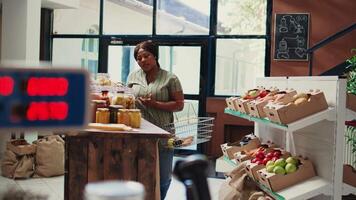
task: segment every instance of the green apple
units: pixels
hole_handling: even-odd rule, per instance
[[[270,166],[266,166],[266,168],[267,172],[272,173],[275,167],[274,165],[268,165]]]
[[[296,171],[297,169],[296,165],[291,163],[287,163],[285,167],[285,171],[288,173],[292,173]]]
[[[283,168],[285,167],[286,163],[285,159],[283,158],[279,158],[281,159],[277,159],[275,162],[275,166],[279,166]]]
[[[270,166],[274,166],[275,162],[271,160],[266,163],[266,167]]]
[[[290,163],[296,165],[298,164],[298,159],[297,159],[293,157],[289,157],[286,159],[286,163]]]
[[[284,168],[280,166],[275,166],[273,170],[274,173],[277,174],[285,174],[286,172]]]

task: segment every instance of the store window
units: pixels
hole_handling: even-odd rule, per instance
[[[210,0],[181,0],[177,1],[157,0],[157,34],[188,35],[208,35],[209,31],[210,3]]]
[[[54,66],[58,66],[74,68],[83,68],[87,70],[92,73],[97,73],[98,65],[98,39],[90,38],[69,39],[67,38],[53,38],[53,48],[52,63]]]
[[[198,77],[200,77],[200,58],[201,54],[200,47],[188,46],[159,46],[159,61],[161,68],[166,70],[172,72],[178,76],[181,82],[185,94],[199,95],[199,85],[200,81]],[[119,82],[126,83],[127,77],[131,71],[139,68],[133,56],[134,46],[124,46],[110,45],[108,48],[108,72],[112,80]]]
[[[266,34],[267,4],[267,0],[218,0],[218,16],[217,33],[220,35],[264,35]]]
[[[140,0],[142,1],[130,0],[125,1],[117,0],[105,0],[104,3],[103,34],[142,34],[146,35],[152,33],[152,21],[153,19],[152,14],[153,12],[152,1],[148,1]]]
[[[253,87],[256,77],[264,77],[265,61],[265,39],[217,39],[216,56],[216,63],[215,86],[215,95],[242,95],[244,92]]]
[[[54,9],[53,14],[53,34],[86,34],[88,29],[95,24],[98,28],[99,26],[100,4],[100,0],[78,0],[78,6],[74,3],[73,7],[71,7],[64,9]],[[94,34],[100,34],[97,29]]]

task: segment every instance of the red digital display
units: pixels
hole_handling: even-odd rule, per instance
[[[30,96],[64,96],[67,94],[68,90],[68,81],[66,78],[60,77],[56,78],[52,77],[32,77],[28,79],[27,86],[27,94]]]
[[[7,76],[3,76],[1,77],[0,75],[0,95],[3,96],[8,96],[12,94],[13,93],[14,85],[14,81],[11,77]]]
[[[68,114],[68,104],[65,102],[31,102],[27,110],[26,116],[28,121],[37,121],[56,120],[64,120],[67,118]]]

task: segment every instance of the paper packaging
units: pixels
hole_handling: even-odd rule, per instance
[[[282,105],[276,104],[272,102],[268,103],[264,108],[264,110],[267,115],[267,116],[271,121],[283,124],[287,124],[298,120],[302,118],[323,110],[327,109],[328,105],[325,98],[324,93],[319,91],[310,91],[309,94],[311,95],[308,100],[308,101],[299,105],[295,105],[294,103],[289,103],[285,105]]]
[[[228,143],[222,144],[221,147],[223,154],[230,159],[233,159],[236,152],[243,151],[250,151],[250,150],[258,148],[260,145],[260,140],[257,138],[253,138],[255,139],[251,139],[246,145],[240,146],[240,142]]]
[[[346,106],[347,108],[354,111],[355,113],[356,111],[356,95],[354,94],[352,94],[348,93],[347,95],[347,99]]]
[[[12,140],[8,142],[7,143],[7,148],[18,155],[24,155],[35,154],[36,152],[36,145],[32,144],[29,144],[26,140],[22,139],[15,139],[17,140]]]
[[[265,96],[265,97],[253,100],[247,103],[248,109],[250,111],[248,111],[251,116],[256,117],[262,118],[266,117],[266,115],[263,109],[263,108],[269,101],[273,101],[275,98],[275,96],[274,96],[278,91],[279,90],[275,88],[271,88],[270,91],[270,93]]]
[[[235,110],[236,112],[236,106],[235,108],[234,101],[235,101],[239,98],[237,97],[228,97],[230,98],[226,98],[226,103],[228,108],[232,110]]]
[[[316,175],[314,169],[314,168],[310,160],[308,160],[304,159],[300,157],[298,158],[301,164],[299,165],[297,171],[296,171],[292,173],[283,175],[281,174],[270,173],[266,171],[266,168],[257,171],[258,179],[259,182],[270,189],[274,192],[278,191],[298,183],[308,179],[315,176]]]
[[[356,170],[350,165],[344,164],[343,169],[343,182],[348,184],[354,187],[356,187]]]
[[[258,175],[257,171],[261,169],[265,168],[265,165],[259,165],[256,163],[252,163],[251,160],[247,160],[245,164],[246,164],[245,169],[246,173],[252,178],[256,181],[258,181]],[[291,156],[291,154],[290,153],[278,148],[273,149],[276,150],[280,150],[282,154],[283,155],[279,158],[285,158],[285,159]],[[274,150],[269,150],[272,151]]]
[[[249,114],[249,111],[247,103],[253,100],[251,99],[247,99],[239,98],[241,99],[237,99],[236,102],[237,107],[238,111],[245,114]]]

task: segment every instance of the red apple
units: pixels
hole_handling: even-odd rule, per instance
[[[259,152],[256,154],[256,158],[262,159],[261,160],[265,158],[265,156],[263,152]]]
[[[274,156],[275,155],[271,152],[270,152],[268,153],[267,153],[265,157],[272,159]]]
[[[263,161],[260,160],[256,163],[259,165],[263,165]]]
[[[251,160],[252,163],[256,163],[258,160],[259,159],[255,158]]]
[[[279,157],[274,157],[270,160],[275,161],[279,159]]]
[[[264,158],[262,162],[263,162],[264,165],[266,165],[266,164],[270,159],[266,157],[267,158]]]

